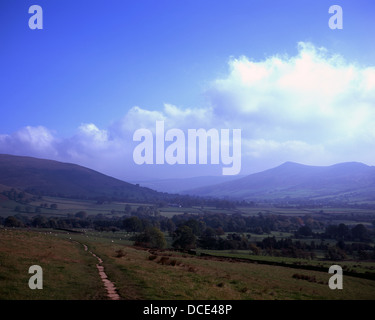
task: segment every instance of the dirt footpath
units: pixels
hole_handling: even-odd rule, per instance
[[[117,292],[117,290],[115,286],[108,278],[105,272],[104,271],[104,267],[100,264],[104,261],[102,259],[92,252],[88,251],[88,247],[84,244],[82,244],[84,248],[84,250],[89,252],[91,254],[96,258],[97,258],[99,263],[96,265],[97,269],[107,291],[107,294],[110,300],[119,300],[121,299]]]

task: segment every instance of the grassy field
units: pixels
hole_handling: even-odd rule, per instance
[[[375,262],[359,261],[361,262],[348,260],[346,261],[339,261],[317,260],[309,260],[300,258],[282,257],[271,256],[257,255],[249,254],[249,250],[220,250],[222,251],[214,250],[197,250],[197,254],[207,254],[220,257],[236,258],[254,261],[274,262],[277,263],[294,266],[311,266],[325,268],[327,271],[331,265],[339,265],[343,268],[344,272],[346,271],[353,272],[361,274],[368,273],[375,274]]]
[[[27,231],[0,229],[0,299],[35,299],[39,300],[52,299],[71,299],[75,300],[88,299],[104,299],[106,293],[103,287],[95,267],[96,260],[91,256],[87,254],[83,251],[81,246],[76,243],[62,239],[52,234],[31,231]],[[43,290],[31,290],[28,286],[28,281],[31,276],[28,272],[30,265],[40,265],[43,270]]]
[[[22,204],[13,200],[4,199],[0,198],[0,216],[5,217],[17,214],[15,207],[21,207],[21,214],[27,214],[31,216],[38,214],[43,214],[47,216],[65,216],[68,214],[74,214],[79,211],[85,211],[89,216],[92,215],[102,214],[107,216],[107,217],[123,215],[125,212],[125,206],[129,203],[132,211],[136,211],[139,206],[152,206],[151,204],[143,203],[131,203],[112,201],[114,202],[99,204],[93,200],[72,199],[66,198],[52,197],[44,196],[43,199],[34,201],[27,204]],[[159,208],[159,210],[161,215],[170,218],[176,215],[182,214],[186,212],[194,214],[202,213],[203,209],[196,207],[190,208],[168,207]],[[205,207],[204,210],[217,211],[214,207]],[[51,209],[50,204],[57,204],[57,209]],[[39,208],[42,203],[47,204],[48,208]],[[35,208],[38,208],[41,212],[35,213]],[[26,207],[29,207],[30,212],[26,212]]]
[[[105,292],[95,266],[97,262],[88,252],[83,250],[82,244],[86,244],[90,250],[103,259],[103,265],[110,280],[114,282],[122,299],[153,299],[164,300],[187,299],[223,299],[227,300],[256,299],[375,299],[375,281],[345,276],[344,270],[344,290],[330,290],[327,284],[331,275],[325,272],[292,269],[292,268],[240,262],[231,262],[227,260],[192,256],[170,251],[152,253],[131,246],[126,234],[106,232],[94,232],[83,234],[44,232],[10,229],[0,229],[0,299],[106,299]],[[34,264],[40,265],[43,269],[44,277],[44,290],[32,290],[28,288],[28,267]],[[308,276],[315,281],[293,278],[296,273]],[[118,258],[117,251],[122,250],[123,255]],[[160,263],[161,258],[164,263]]]
[[[161,215],[169,218],[186,212],[192,214],[200,214],[204,212],[233,214],[234,213],[240,213],[246,216],[256,216],[260,213],[263,215],[279,215],[291,217],[300,217],[306,215],[311,215],[315,218],[331,221],[334,220],[337,224],[342,222],[351,225],[361,223],[368,225],[368,218],[362,221],[356,217],[372,217],[374,212],[370,209],[352,208],[316,208],[308,208],[261,206],[254,207],[239,207],[235,209],[218,209],[212,206],[196,206],[187,208],[183,207],[165,206],[167,207],[158,208]],[[42,199],[36,200],[26,205],[15,201],[0,197],[0,216],[5,217],[17,214],[15,207],[21,207],[21,214],[26,214],[32,216],[36,214],[43,214],[47,216],[65,216],[68,214],[74,214],[79,211],[85,211],[89,216],[92,215],[102,214],[108,217],[119,216],[123,215],[127,204],[131,205],[131,210],[135,211],[140,206],[150,206],[151,204],[144,203],[108,202],[100,204],[93,200],[73,199],[44,196]],[[50,204],[57,204],[57,209],[50,209]],[[48,208],[39,208],[41,203],[47,204]],[[30,212],[26,212],[26,207],[29,207]],[[37,208],[41,212],[34,213]],[[340,219],[341,215],[346,218]]]

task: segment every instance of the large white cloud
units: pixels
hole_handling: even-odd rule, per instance
[[[343,58],[337,55],[328,55],[325,49],[319,49],[310,44],[299,43],[299,55],[292,57],[284,57],[274,56],[259,62],[254,62],[245,57],[229,61],[230,73],[226,78],[216,80],[209,93],[215,108],[222,116],[236,117],[252,125],[251,136],[259,138],[274,137],[276,132],[279,139],[296,139],[313,140],[315,136],[319,141],[324,133],[325,138],[334,139],[339,135],[356,134],[363,130],[363,125],[368,129],[372,128],[374,117],[375,86],[374,82],[375,68],[364,68],[345,62]]]
[[[301,163],[322,165],[346,161],[361,161],[375,166],[375,67],[361,65],[347,61],[342,57],[308,43],[299,43],[297,56],[275,55],[260,61],[254,61],[245,56],[229,59],[229,69],[226,76],[212,81],[204,93],[207,105],[191,108],[182,108],[167,103],[159,110],[134,106],[120,119],[103,129],[98,128],[95,124],[82,124],[71,138],[59,139],[46,127],[26,127],[11,135],[0,135],[0,152],[17,153],[28,153],[35,156],[42,156],[77,162],[125,178],[129,174],[168,177],[168,169],[173,176],[183,171],[188,175],[219,173],[220,167],[212,171],[206,166],[201,173],[202,166],[148,166],[137,167],[132,161],[132,151],[136,144],[132,140],[133,132],[140,128],[147,128],[154,131],[156,120],[164,120],[166,128],[178,128],[184,130],[191,128],[242,129],[242,173],[250,173],[277,165],[285,161],[296,161]]]

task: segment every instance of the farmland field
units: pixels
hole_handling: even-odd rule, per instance
[[[125,234],[106,232],[71,233],[53,230],[38,231],[2,228],[0,232],[0,299],[88,299],[107,299],[104,288],[95,267],[96,261],[88,252],[84,250],[82,244],[87,245],[89,249],[101,258],[108,277],[116,286],[121,299],[152,299],[163,300],[186,299],[227,299],[231,300],[250,299],[375,299],[375,281],[346,276],[344,271],[344,290],[330,290],[327,283],[331,275],[326,272],[306,270],[297,270],[292,268],[231,261],[209,257],[198,257],[168,250],[151,252],[131,245]],[[28,267],[35,264],[43,267],[44,286],[42,290],[32,290],[28,288]],[[296,274],[305,275],[306,279],[296,278]],[[120,249],[123,254],[120,258],[116,254]],[[368,266],[364,262],[361,266]]]
[[[353,208],[306,208],[265,206],[219,209],[212,205],[184,207],[174,204],[156,204],[85,200],[43,196],[24,203],[19,200],[0,199],[0,252],[0,300],[108,300],[108,296],[98,272],[98,260],[91,252],[102,259],[101,265],[109,279],[114,284],[121,299],[162,300],[295,300],[375,299],[375,263],[373,259],[373,212],[367,209]],[[325,226],[332,224],[345,223],[349,231],[360,223],[366,226],[370,238],[361,242],[354,239],[345,239],[346,255],[338,260],[327,260],[328,249],[337,249],[337,239],[324,236]],[[195,255],[189,254],[187,250],[174,250],[176,231],[184,223],[197,231]],[[148,249],[135,245],[135,239],[150,226],[156,226],[165,240],[164,250]],[[344,290],[331,290],[327,284],[331,276],[327,269],[334,264],[342,266],[344,274]],[[28,286],[29,275],[28,268],[32,265],[40,265],[43,269],[43,290],[31,290]],[[213,238],[216,244],[234,245],[233,249],[200,247],[206,231],[216,232],[221,223],[223,227]],[[287,238],[294,251],[263,247],[270,239],[279,245]],[[294,234],[305,222],[311,225],[311,234],[306,236]],[[252,224],[268,222],[271,227],[258,230]]]

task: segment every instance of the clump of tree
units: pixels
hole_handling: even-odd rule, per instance
[[[345,260],[347,257],[345,251],[336,246],[329,246],[325,254],[325,258],[329,260],[337,261],[341,260]]]
[[[27,204],[38,199],[38,197],[28,194],[23,191],[17,191],[16,189],[12,188],[13,189],[1,191],[3,192],[0,193],[9,199],[12,200],[22,204]]]
[[[295,237],[297,238],[310,237],[314,235],[310,227],[306,225],[302,226],[295,232]]]
[[[218,234],[213,228],[209,227],[207,227],[199,239],[198,244],[199,242],[199,247],[206,249],[216,248],[217,246],[218,238],[219,240]]]
[[[144,227],[142,222],[137,216],[133,216],[123,220],[122,225],[124,229],[128,232],[140,232],[144,230]]]
[[[145,231],[139,234],[134,238],[135,240],[135,245],[136,245],[149,248],[153,248],[162,249],[166,247],[166,241],[163,233],[158,228],[154,227],[149,227],[151,228],[146,228]]]
[[[23,227],[24,225],[20,219],[18,219],[14,216],[8,216],[3,222],[5,227],[12,227],[16,228]]]
[[[362,224],[358,224],[351,228],[346,225],[342,223],[338,225],[328,225],[325,230],[326,231],[322,234],[322,238],[326,238],[347,241],[356,241],[367,242],[371,241],[371,235],[369,230]]]
[[[156,217],[160,216],[160,212],[158,208],[155,206],[145,206],[141,205],[143,206],[138,206],[135,213],[134,214],[139,217]]]
[[[172,246],[177,249],[186,250],[188,250],[196,248],[196,243],[197,239],[193,231],[189,226],[185,225],[182,226],[176,229],[174,236],[174,240]]]

